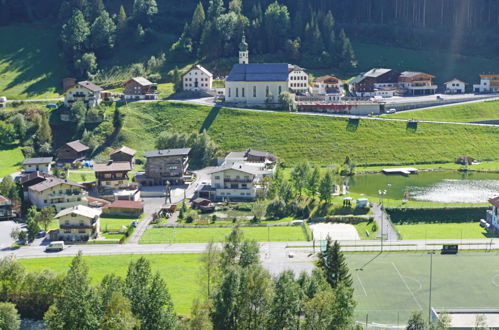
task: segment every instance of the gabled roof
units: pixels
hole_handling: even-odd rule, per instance
[[[147,79],[143,77],[135,77],[133,78],[132,78],[125,83],[125,85],[129,83],[130,81],[134,81],[140,85],[145,87],[148,86],[156,85]]]
[[[44,164],[48,164],[52,162],[53,158],[51,157],[39,157],[37,158],[28,158],[24,160],[23,165]]]
[[[191,149],[192,148],[179,148],[175,149],[171,149],[155,150],[147,152],[144,156],[146,158],[158,157],[173,156],[186,156],[190,153]]]
[[[29,182],[35,179],[39,178],[44,179],[52,177],[56,177],[52,175],[44,172],[38,171],[21,176],[21,184],[24,185]]]
[[[71,214],[75,214],[86,217],[92,219],[101,214],[101,210],[82,205],[79,205],[72,207],[61,210],[55,217],[55,218],[59,218],[63,216]]]
[[[282,63],[276,63],[274,64],[235,64],[227,77],[226,81],[288,81],[288,64]]]
[[[121,148],[117,149],[112,152],[111,152],[110,156],[111,156],[120,152],[124,153],[125,154],[129,154],[127,155],[134,156],[136,154],[136,150],[133,149],[126,146],[122,146]]]
[[[364,77],[372,77],[376,78],[393,70],[392,69],[382,68],[374,68],[363,74]]]
[[[202,66],[198,64],[194,66],[188,71],[190,71],[194,68],[195,68],[202,71],[202,72],[211,77],[213,76],[213,74],[205,68]]]
[[[94,163],[93,167],[96,173],[101,172],[115,172],[130,171],[131,167],[130,162],[127,161],[119,162],[110,161],[106,163]]]
[[[357,76],[348,83],[351,84],[356,84],[362,81],[362,79],[363,81],[365,77],[361,75]]]
[[[297,71],[305,71],[305,69],[297,65],[289,64],[288,65],[288,72]]]
[[[79,85],[93,92],[96,92],[103,91],[103,88],[91,82],[87,81],[82,81],[77,83],[77,85]]]
[[[57,186],[61,184],[65,184],[81,188],[84,186],[80,184],[72,181],[62,179],[55,177],[49,177],[43,181],[28,188],[31,190],[39,192],[42,192],[53,187]]]
[[[89,150],[89,147],[80,142],[80,140],[76,140],[67,143],[64,145],[69,147],[72,149],[77,152],[81,152]]]
[[[420,75],[426,75],[431,77],[434,78],[434,76],[423,72],[421,72],[405,71],[400,74],[401,79],[402,78],[411,78]]]
[[[465,84],[466,84],[465,82],[456,78],[453,79],[448,81],[443,84],[448,84],[455,81]]]
[[[262,171],[255,167],[246,165],[243,163],[239,162],[235,162],[233,163],[225,164],[221,166],[213,168],[206,172],[209,174],[215,173],[227,170],[234,170],[255,175],[262,173]]]
[[[117,208],[136,209],[143,209],[143,205],[140,201],[120,200],[116,200],[111,203],[103,207],[106,208]]]
[[[496,197],[489,199],[489,202],[493,205],[499,208],[499,196],[496,196]]]
[[[326,76],[317,77],[313,82],[317,83],[321,83],[331,79],[337,81],[335,82],[339,82],[342,81],[338,78],[332,75],[324,75]]]

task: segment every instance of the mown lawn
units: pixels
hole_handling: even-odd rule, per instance
[[[0,96],[5,96],[9,99],[48,98],[56,98],[61,97],[57,89],[61,84],[61,79],[67,75],[65,71],[62,59],[59,57],[60,49],[58,45],[58,36],[56,32],[37,27],[36,25],[14,25],[10,26],[0,27],[0,79]]]
[[[397,225],[395,226],[401,235],[403,239],[467,239],[485,238],[488,237],[485,229],[481,227],[478,222],[473,222],[469,223],[449,223],[427,224],[419,224]]]
[[[14,172],[19,171],[21,166],[24,159],[23,155],[20,148],[16,145],[10,145],[8,146],[0,146],[0,177],[3,177]]]
[[[96,180],[95,173],[93,172],[87,172],[81,171],[75,172],[71,170],[69,173],[68,180],[70,180],[76,182],[81,182],[94,181]],[[88,169],[85,171],[89,171]]]
[[[427,109],[404,112],[404,111],[394,114],[387,115],[385,117],[396,118],[426,120],[460,122],[469,122],[491,120],[499,120],[499,101],[487,101],[485,102],[481,102],[458,105]]]
[[[212,138],[221,148],[222,154],[229,151],[253,148],[265,150],[274,153],[287,165],[293,165],[306,160],[321,165],[343,162],[348,154],[356,165],[382,164],[399,164],[436,161],[451,162],[460,155],[469,154],[479,159],[489,159],[496,156],[499,143],[496,127],[468,127],[460,125],[419,123],[415,129],[406,127],[406,123],[361,119],[357,122],[348,119],[257,111],[238,110],[226,108],[215,108],[175,102],[130,103],[124,111],[127,115],[123,132],[127,145],[138,150],[140,156],[147,150],[153,149],[156,136],[163,130],[190,132],[206,130]]]
[[[161,275],[166,282],[174,304],[176,311],[183,315],[190,315],[192,300],[199,296],[199,280],[200,254],[165,254],[161,255],[144,255],[151,263],[153,272],[159,271]],[[98,284],[105,275],[113,273],[125,278],[129,262],[138,259],[141,255],[112,255],[110,256],[83,256],[90,269],[89,275],[93,284]],[[65,273],[72,259],[71,257],[51,257],[53,258],[29,259],[19,259],[19,262],[25,266],[29,271],[40,271],[45,269],[49,269],[58,273]]]
[[[377,239],[377,236],[379,232],[379,229],[377,225],[376,226],[374,221],[372,222],[361,222],[355,225],[354,225],[358,232],[361,239],[366,240],[373,240]],[[373,231],[373,229],[374,228],[377,230]]]
[[[218,228],[150,228],[145,232],[140,241],[141,244],[177,243],[196,242],[223,241],[227,235],[231,232],[232,228],[228,227]],[[306,240],[303,230],[300,226],[277,226],[273,227],[241,227],[245,238],[258,241],[266,241],[270,238],[271,241],[302,241]]]
[[[121,231],[122,227],[127,227],[134,221],[138,221],[138,219],[130,218],[115,218],[101,217],[100,220],[100,228],[102,232],[112,232]]]

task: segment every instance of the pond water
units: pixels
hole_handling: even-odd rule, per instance
[[[372,196],[377,196],[379,190],[387,190],[385,198],[396,199],[404,199],[404,195],[411,200],[451,203],[474,203],[487,202],[489,198],[499,195],[499,173],[458,172],[456,171],[435,171],[433,172],[421,172],[407,176],[399,175],[372,174],[358,175],[351,177],[349,182],[351,191],[357,193],[362,193]]]

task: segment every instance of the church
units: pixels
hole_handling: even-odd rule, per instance
[[[234,65],[225,82],[225,101],[229,103],[239,103],[251,105],[276,104],[279,103],[279,95],[285,91],[289,91],[293,93],[307,93],[309,88],[308,77],[304,69],[294,65],[283,63],[266,63],[250,64],[248,45],[243,34],[239,49],[239,63]]]

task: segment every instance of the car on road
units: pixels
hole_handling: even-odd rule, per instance
[[[396,109],[394,108],[392,108],[386,111],[387,114],[391,114],[396,112]]]
[[[46,236],[46,231],[44,230],[39,232],[36,234],[37,239],[38,238],[41,238]]]
[[[64,249],[65,245],[64,246],[64,241],[52,241],[54,242],[50,242],[50,244],[46,247],[45,251],[48,252],[56,252],[61,251]]]
[[[134,228],[137,227],[138,222],[137,221],[133,221],[131,224]]]

